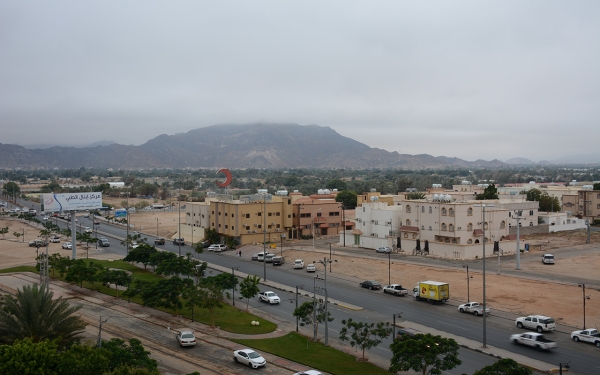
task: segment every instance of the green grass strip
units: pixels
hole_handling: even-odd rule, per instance
[[[19,272],[28,272],[39,273],[35,266],[15,266],[17,267],[13,267],[4,269],[0,269],[0,274],[4,273]]]
[[[325,346],[319,342],[315,343],[309,340],[305,337],[295,332],[292,332],[284,336],[276,338],[262,339],[232,339],[231,341],[285,358],[292,361],[303,364],[309,367],[328,372],[335,375],[380,375],[389,374],[389,372],[368,362],[358,362],[354,356],[348,354],[333,348]]]

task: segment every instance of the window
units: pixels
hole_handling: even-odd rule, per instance
[[[226,212],[225,211],[224,216],[228,216],[228,213]]]
[[[506,222],[504,221],[502,221],[500,225],[500,228],[503,229],[506,227]]]
[[[453,240],[452,238],[452,243],[455,244],[457,244],[457,240],[455,237]]]
[[[442,231],[446,231],[447,229],[447,225],[444,223],[442,223],[441,228]]]
[[[423,206],[421,206],[422,210],[422,213],[425,213],[425,207]]]
[[[225,229],[228,229],[228,225],[225,225]]]
[[[408,233],[405,232],[404,234],[404,238],[408,238]]]
[[[262,212],[258,212],[257,214],[258,216],[262,216]]]
[[[432,231],[432,226],[429,226],[429,231]]]
[[[484,224],[484,230],[487,230],[488,228],[488,224],[486,221]]]
[[[247,218],[250,218],[250,214],[248,213],[249,214],[245,214],[246,219]]]
[[[473,224],[471,223],[469,223],[467,227],[468,232],[469,231],[472,231],[473,229]]]
[[[454,210],[455,209],[451,208],[449,210],[449,216],[452,216],[453,218],[454,214]]]
[[[441,213],[441,214],[445,216],[446,214],[447,216],[447,212],[446,208],[442,208]]]
[[[449,224],[449,230],[450,232],[454,232],[454,226],[453,224]]]
[[[472,238],[471,240],[470,238],[467,242],[467,244],[472,244],[473,242]]]
[[[432,208],[430,205],[429,210],[429,214],[433,213],[432,212]]]
[[[450,243],[450,239],[449,238],[445,238],[444,242],[446,243]]]
[[[421,230],[425,230],[425,228],[423,224],[421,227]]]
[[[411,213],[411,206],[409,205],[406,206],[406,211],[407,213]]]
[[[406,226],[410,226],[411,224],[411,223],[410,219],[407,219],[406,222]]]
[[[529,212],[530,216],[532,216],[534,215],[534,211],[532,210],[530,210],[530,214]]]
[[[270,217],[271,215],[272,217],[272,213],[270,212],[268,212],[267,215],[268,216]]]
[[[468,216],[472,216],[473,214],[473,210],[472,208],[468,208],[467,213]]]

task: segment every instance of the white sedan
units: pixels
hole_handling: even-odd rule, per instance
[[[180,346],[193,346],[197,344],[196,339],[192,331],[186,330],[187,331],[182,331],[177,334],[176,337],[177,341],[178,341]]]
[[[256,368],[266,366],[266,360],[262,356],[251,349],[243,349],[234,351],[234,361],[237,363],[241,363],[247,365],[252,368],[256,369]]]
[[[316,370],[306,370],[304,371],[295,373],[294,375],[323,375],[322,373]]]
[[[304,261],[302,259],[298,259],[294,261],[294,264],[293,268],[296,269],[303,269],[304,267]]]
[[[71,250],[72,248],[72,243],[70,242],[64,242],[62,245],[62,249],[66,249]]]
[[[60,243],[60,238],[58,236],[54,236],[50,238],[50,242],[53,243]]]
[[[316,268],[315,264],[308,264],[306,267],[306,271],[309,272],[316,272]]]

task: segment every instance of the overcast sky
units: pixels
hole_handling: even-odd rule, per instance
[[[142,144],[160,134],[173,134],[221,123],[290,123],[323,125],[369,146],[402,153],[453,156],[469,160],[526,157],[536,161],[578,154],[600,154],[600,2],[596,1],[246,1],[0,1],[0,143],[21,144],[87,144],[105,139],[124,144]]]

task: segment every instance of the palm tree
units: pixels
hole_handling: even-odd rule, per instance
[[[16,297],[10,296],[4,296],[3,307],[0,311],[0,340],[5,343],[10,344],[19,339],[30,338],[34,342],[61,338],[62,343],[66,344],[78,340],[77,335],[84,331],[86,324],[80,317],[72,315],[82,307],[80,306],[70,306],[68,302],[61,297],[55,300],[51,299],[54,294],[45,288],[41,288],[36,284],[24,286],[22,291],[18,289]]]

